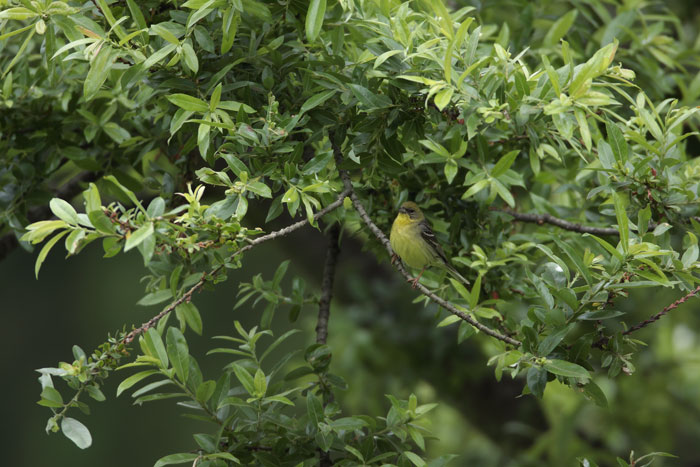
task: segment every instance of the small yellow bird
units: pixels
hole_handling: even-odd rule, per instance
[[[393,223],[390,235],[390,243],[396,255],[407,265],[412,268],[421,269],[420,275],[410,281],[414,289],[417,285],[419,280],[426,268],[430,266],[443,267],[454,276],[465,284],[469,284],[469,281],[459,274],[449,263],[431,228],[417,204],[409,201],[402,204]]]

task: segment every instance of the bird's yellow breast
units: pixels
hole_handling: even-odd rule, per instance
[[[421,228],[418,222],[411,220],[409,216],[404,214],[399,214],[394,221],[390,236],[390,242],[393,250],[401,259],[404,263],[413,268],[421,269],[432,264],[435,259],[435,255],[421,235]]]

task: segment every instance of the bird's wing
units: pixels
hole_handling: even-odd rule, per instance
[[[427,221],[424,220],[419,223],[420,228],[421,236],[429,245],[436,255],[438,257],[445,263],[447,264],[447,260],[446,256],[435,235]]]

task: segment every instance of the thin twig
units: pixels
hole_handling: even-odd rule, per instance
[[[647,319],[631,327],[622,333],[622,335],[628,335],[653,323],[672,310],[676,308],[700,292],[700,285],[687,294],[665,307],[659,312],[653,315]],[[604,336],[594,343],[592,347],[602,348],[607,344],[610,339],[610,336]]]
[[[345,190],[349,192],[349,196],[362,220],[378,240],[383,244],[390,256],[394,254],[390,244],[389,240],[379,228],[373,223],[356,194],[349,176],[345,170],[340,169],[343,159],[343,155],[341,150],[335,141],[333,133],[331,133],[330,138],[337,167],[344,184]],[[514,346],[520,346],[522,342],[502,334],[479,322],[450,303],[438,296],[421,284],[417,283],[416,288],[424,295],[451,313],[457,316],[477,329],[490,336]],[[408,280],[414,280],[403,266],[399,260],[394,263],[397,270]]]
[[[550,224],[566,230],[597,235],[619,236],[619,231],[614,228],[593,227],[567,221],[553,216],[549,214],[539,214],[521,213],[507,209],[491,209],[494,211],[503,212],[509,214],[517,220],[522,222],[535,223],[539,225]]]
[[[195,284],[178,299],[171,303],[164,309],[139,327],[133,330],[122,339],[122,342],[126,344],[132,342],[135,337],[147,331],[154,326],[165,316],[170,312],[183,303],[190,301],[193,293],[200,289],[206,282],[207,278],[213,277],[229,262],[239,255],[264,242],[285,236],[295,231],[309,223],[308,218],[302,220],[281,229],[259,237],[255,239],[231,255],[226,262],[209,272],[203,274],[199,281]],[[348,195],[348,190],[344,190],[335,201],[314,214],[313,218],[316,220],[341,206],[345,197]]]
[[[337,260],[340,250],[338,242],[339,241],[340,227],[336,222],[330,229],[328,234],[329,242],[324,265],[322,282],[321,287],[321,296],[319,302],[319,307],[316,330],[317,336],[316,342],[322,344],[326,344],[328,333],[328,324],[330,309]]]
[[[629,329],[624,332],[623,331],[623,335],[627,335],[640,329],[641,329],[658,320],[670,311],[676,308],[683,303],[700,292],[700,285],[693,290],[684,296],[667,306],[659,312],[652,316],[646,320],[639,323],[633,326]]]

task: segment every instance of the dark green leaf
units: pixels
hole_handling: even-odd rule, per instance
[[[553,359],[555,360],[549,360],[544,364],[544,368],[551,373],[562,376],[586,379],[590,378],[589,371],[579,365],[563,360]]]
[[[306,16],[305,27],[307,40],[312,43],[315,41],[319,34],[323,24],[326,8],[326,0],[310,0]]]

